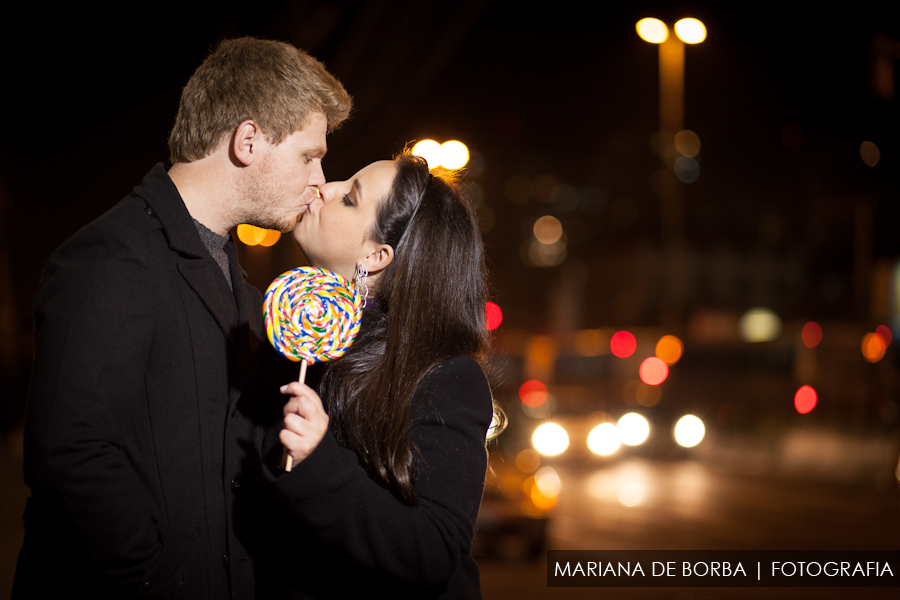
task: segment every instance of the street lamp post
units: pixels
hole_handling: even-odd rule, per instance
[[[664,173],[670,174],[676,154],[674,143],[675,135],[684,128],[684,45],[701,43],[706,37],[706,27],[697,19],[683,19],[674,24],[675,36],[669,35],[669,28],[661,20],[646,17],[636,24],[637,33],[643,40],[659,45],[659,71],[660,89],[658,147]],[[683,324],[685,299],[686,257],[684,234],[684,200],[683,185],[673,177],[660,177],[657,188],[661,199],[662,244],[664,253],[663,296],[661,304],[660,323],[663,327],[673,330],[680,330]]]

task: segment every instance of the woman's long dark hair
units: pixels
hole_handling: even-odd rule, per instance
[[[390,246],[395,250],[392,262],[383,270],[369,302],[358,338],[344,357],[328,365],[322,379],[321,394],[327,406],[333,428],[342,444],[357,452],[365,468],[405,502],[415,504],[417,500],[413,487],[413,448],[409,436],[410,408],[413,395],[422,378],[445,359],[462,354],[481,360],[488,345],[485,316],[486,282],[483,246],[474,212],[457,184],[440,174],[430,175],[426,161],[406,152],[396,157],[397,171],[390,194],[380,203],[370,239]]]

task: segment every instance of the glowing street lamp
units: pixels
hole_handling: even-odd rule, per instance
[[[652,18],[643,18],[636,23],[636,30],[641,39],[650,43],[659,44],[663,43],[669,36],[668,28],[665,23],[658,19]]]
[[[707,33],[705,25],[697,19],[691,18],[684,18],[675,23],[674,27],[677,37],[685,43],[692,44],[697,44],[704,41]]]
[[[465,144],[459,141],[455,140],[448,141],[441,144],[433,140],[427,139],[419,142],[412,147],[412,154],[420,156],[426,160],[430,169],[440,166],[450,170],[456,170],[461,168],[466,165],[470,157],[469,151]]]
[[[684,129],[684,44],[699,44],[706,39],[706,26],[695,18],[683,18],[674,24],[675,36],[670,35],[669,27],[659,19],[645,18],[637,22],[636,30],[641,39],[659,46],[660,110],[659,150],[665,170],[672,166],[667,163],[667,157],[675,156],[674,147],[676,135]],[[661,308],[661,324],[668,328],[680,328],[684,306],[684,279],[685,267],[684,244],[684,202],[682,185],[669,186],[661,184],[659,192],[661,199],[661,218],[663,226],[663,247],[671,262],[666,269],[664,285],[666,302]]]

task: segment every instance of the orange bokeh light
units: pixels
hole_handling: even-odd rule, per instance
[[[520,386],[519,395],[523,404],[530,407],[535,408],[541,406],[546,402],[548,394],[546,385],[542,382],[538,380],[530,380],[525,382]]]
[[[806,414],[813,410],[817,403],[817,394],[814,388],[808,385],[804,385],[799,388],[795,394],[794,403],[796,410],[801,414]]]
[[[881,335],[887,345],[890,345],[892,341],[892,333],[890,328],[884,325],[880,325],[875,329],[875,333]]]
[[[814,348],[821,342],[823,334],[821,327],[818,323],[811,321],[804,325],[801,335],[804,345],[809,348]]]
[[[654,356],[646,359],[641,363],[639,370],[639,375],[642,382],[648,385],[654,386],[663,383],[666,379],[669,373],[669,367],[667,363],[660,358]]]
[[[636,350],[636,339],[632,333],[623,330],[615,333],[610,340],[610,348],[612,353],[619,358],[626,358],[631,356]]]
[[[877,363],[883,358],[887,348],[886,340],[878,333],[870,333],[864,335],[861,345],[861,349],[863,356],[868,363]]]
[[[656,356],[664,361],[669,365],[675,364],[681,357],[683,353],[683,343],[679,338],[673,335],[664,335],[657,343],[655,350]]]

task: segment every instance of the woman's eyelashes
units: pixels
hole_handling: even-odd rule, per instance
[[[350,198],[349,194],[345,194],[343,197],[342,201],[344,205],[350,207],[354,206],[354,204]]]

